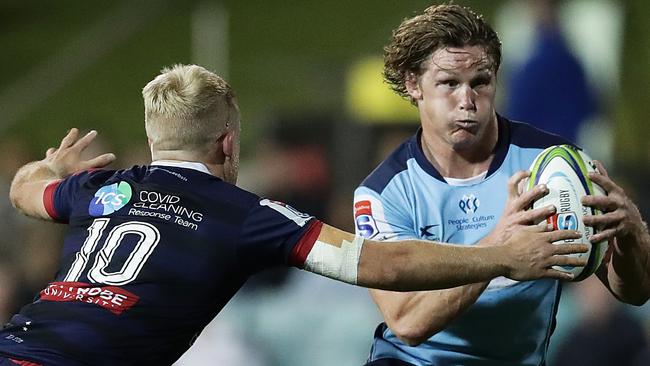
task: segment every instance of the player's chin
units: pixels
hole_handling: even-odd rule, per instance
[[[454,150],[464,150],[474,148],[480,141],[479,135],[476,132],[464,129],[456,130],[452,135],[451,141],[453,146]]]

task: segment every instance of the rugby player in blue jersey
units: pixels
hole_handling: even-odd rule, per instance
[[[526,170],[539,152],[551,145],[567,143],[563,138],[540,131],[527,124],[510,121],[495,112],[496,79],[501,57],[499,39],[491,27],[471,10],[457,5],[441,5],[427,8],[423,13],[402,21],[385,50],[384,77],[391,88],[418,108],[421,126],[418,132],[400,146],[365,179],[355,192],[355,217],[357,234],[376,240],[422,239],[479,246],[497,244],[511,231],[554,213],[552,206],[545,212],[527,211],[533,197],[518,193],[518,185],[528,174]],[[551,279],[523,282],[497,278],[492,280],[444,290],[400,293],[371,289],[371,294],[386,320],[376,330],[368,365],[543,365],[561,290],[561,282]],[[610,194],[606,197],[586,196],[582,203],[601,209],[605,215],[585,217],[585,224],[598,226],[602,231],[592,237],[593,242],[612,238],[613,254],[598,271],[598,278],[621,301],[639,305],[646,302],[650,293],[650,237],[637,208],[599,166],[600,173],[589,176]],[[562,80],[557,80],[558,93],[562,91]]]
[[[82,136],[73,128],[56,148],[49,149],[44,160],[31,163],[18,170],[11,187],[12,204],[29,216],[69,224],[55,279],[0,332],[0,365],[170,365],[189,348],[196,336],[223,307],[251,274],[272,266],[294,266],[350,284],[396,290],[437,289],[485,280],[501,275],[521,280],[544,277],[568,279],[567,275],[549,268],[555,264],[585,265],[585,261],[560,255],[587,250],[584,245],[562,247],[551,244],[555,239],[580,237],[573,231],[549,232],[545,228],[531,227],[502,237],[502,247],[466,248],[410,240],[399,246],[376,242],[338,230],[283,203],[259,197],[236,187],[239,150],[240,115],[232,90],[220,77],[196,65],[179,65],[164,71],[142,90],[145,103],[145,126],[153,160],[151,164],[118,171],[101,169],[115,159],[110,153],[86,161],[79,156],[97,135],[94,131]]]

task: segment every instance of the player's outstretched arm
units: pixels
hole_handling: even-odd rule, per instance
[[[565,256],[566,254],[587,252],[588,247],[582,244],[560,246],[552,244],[554,241],[579,238],[580,234],[574,231],[547,231],[543,226],[531,226],[514,233],[503,246],[460,246],[426,242],[408,241],[402,244],[366,241],[359,262],[358,284],[367,287],[372,287],[390,290],[411,291],[441,289],[490,280],[495,277],[502,276],[521,281],[542,278],[552,278],[566,280],[572,279],[572,275],[549,268],[555,265],[586,266],[586,260]]]
[[[566,254],[587,252],[586,244],[564,245],[552,245],[554,241],[579,238],[580,234],[574,231],[548,231],[545,227],[536,225],[524,228],[510,236],[503,245],[486,247],[449,245],[416,240],[389,243],[367,240],[324,224],[319,236],[309,254],[305,263],[305,269],[316,273],[361,286],[397,291],[411,291],[440,289],[489,280],[498,276],[504,276],[518,280],[531,280],[545,277],[567,280],[572,279],[572,275],[549,268],[555,265],[564,265],[585,266],[587,260],[565,256]]]
[[[45,208],[43,201],[43,195],[47,185],[56,180],[64,178],[78,171],[96,168],[102,168],[115,160],[115,155],[111,153],[104,154],[89,160],[83,160],[80,155],[98,134],[94,130],[79,138],[79,129],[72,128],[62,140],[58,148],[49,148],[44,159],[27,164],[18,170],[11,184],[10,197],[12,204],[21,212],[32,217],[51,220]]]

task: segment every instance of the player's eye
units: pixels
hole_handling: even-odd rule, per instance
[[[479,77],[472,80],[470,84],[473,89],[478,87],[487,85],[489,84],[491,80],[489,77],[485,76],[483,77]]]
[[[456,87],[460,84],[459,83],[457,80],[453,79],[443,79],[438,82],[439,85],[443,85],[444,86],[454,88],[452,87]]]

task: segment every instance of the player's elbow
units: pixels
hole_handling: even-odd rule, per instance
[[[414,347],[419,345],[427,340],[431,335],[435,334],[421,325],[422,323],[399,319],[388,324],[392,332],[404,343],[409,346]]]
[[[22,186],[19,181],[14,180],[11,185],[9,195],[10,200],[12,205],[17,209],[22,212],[23,203],[25,198],[23,193]]]
[[[402,342],[411,347],[416,347],[418,346],[428,339],[427,337],[423,337],[415,335],[405,334],[403,335],[399,335],[397,336]]]
[[[32,192],[30,192],[24,181],[20,179],[15,178],[10,187],[9,194],[9,198],[12,205],[15,208],[21,213],[28,216],[35,216],[30,208],[33,203],[37,199]]]

